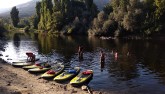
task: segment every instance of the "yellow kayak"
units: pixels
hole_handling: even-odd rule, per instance
[[[42,75],[40,76],[43,78],[51,78],[56,76],[60,74],[60,72],[61,74],[64,69],[64,65],[57,65],[53,67],[52,68],[52,69],[46,72]]]
[[[29,69],[28,72],[33,73],[40,73],[45,72],[51,69],[51,66],[49,65],[47,66],[41,66],[37,68]]]
[[[12,66],[16,67],[20,67],[32,65],[34,63],[32,62],[12,62]]]
[[[39,67],[38,66],[34,64],[34,65],[25,66],[22,68],[26,70],[31,69]]]
[[[80,68],[78,67],[73,68],[75,69],[71,69],[63,72],[54,78],[55,81],[64,81],[72,78],[77,75],[80,71]]]
[[[73,78],[70,82],[71,85],[82,85],[86,82],[90,80],[93,76],[93,71],[91,70],[87,70],[81,73],[77,76]]]
[[[45,62],[41,63],[37,63],[32,65],[22,67],[24,68],[22,69],[28,70],[29,69],[38,68],[42,66],[45,66],[43,65],[47,63]]]

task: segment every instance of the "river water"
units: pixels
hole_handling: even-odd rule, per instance
[[[18,35],[13,37],[13,39],[7,41],[6,45],[4,45],[5,51],[2,52],[3,56],[0,57],[4,59],[9,63],[18,59],[22,58],[26,58],[26,52],[31,52],[35,53],[37,57],[39,57],[41,61],[50,61],[48,62],[62,61],[67,67],[80,66],[82,70],[89,69],[94,69],[94,74],[93,78],[88,85],[95,90],[106,91],[107,93],[116,94],[165,94],[165,44],[164,46],[165,40],[157,39],[143,40],[141,39],[137,40],[117,39],[103,40],[98,38],[92,37],[83,37],[85,36],[79,37],[53,36],[41,35],[37,36],[35,35],[30,37],[26,35]],[[78,46],[83,44],[84,50],[83,59],[79,59],[77,54]],[[106,54],[105,59],[105,64],[101,66],[99,60],[100,53],[99,55],[100,49]],[[118,53],[118,57],[116,59],[114,56],[115,51]]]

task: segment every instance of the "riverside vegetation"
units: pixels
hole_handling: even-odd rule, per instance
[[[36,3],[36,14],[30,17],[24,18],[20,18],[18,17],[19,11],[16,7],[13,7],[11,13],[11,20],[7,20],[3,18],[0,19],[0,30],[1,32],[6,31],[12,31],[16,29],[14,28],[23,28],[25,32],[26,31],[32,31],[37,30],[38,32],[59,33],[65,34],[68,35],[82,35],[107,36],[112,36],[119,37],[117,36],[139,35],[145,35],[147,36],[159,34],[164,34],[164,30],[165,18],[164,19],[165,13],[165,1],[163,0],[110,0],[108,4],[106,5],[102,11],[98,11],[97,7],[93,2],[93,0],[43,0],[41,1]]]

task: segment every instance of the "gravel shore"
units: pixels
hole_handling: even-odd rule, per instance
[[[0,72],[1,76],[0,77],[0,94],[88,94],[88,92],[86,91],[81,90],[81,88],[77,88],[73,87],[70,85],[66,83],[64,84],[60,84],[53,81],[45,80],[40,78],[40,75],[37,75],[31,74],[21,68],[16,68],[10,65],[11,64],[4,63],[6,62],[0,59]],[[104,94],[102,93],[97,91],[93,91],[93,94]]]

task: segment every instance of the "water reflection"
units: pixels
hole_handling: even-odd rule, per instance
[[[98,90],[102,90],[116,94],[127,93],[125,94],[130,94],[134,93],[141,94],[144,92],[144,94],[148,93],[153,94],[161,94],[165,93],[165,62],[165,49],[164,51],[165,46],[163,44],[165,41],[161,40],[126,40],[122,39],[122,40],[118,39],[114,40],[102,40],[98,38],[92,37],[72,36],[74,37],[68,36],[58,36],[38,35],[38,37],[32,36],[36,38],[27,39],[25,40],[20,37],[20,45],[12,45],[9,41],[9,45],[6,51],[6,54],[9,50],[15,50],[13,51],[19,50],[19,55],[21,55],[27,51],[31,51],[35,53],[41,57],[47,57],[47,60],[54,61],[58,60],[59,61],[63,61],[67,67],[76,66],[80,66],[82,70],[87,69],[94,69],[94,75],[93,80],[88,84],[93,88]],[[83,45],[84,47],[83,59],[79,59],[77,51],[79,45]],[[105,63],[100,64],[100,55],[99,53],[101,49],[106,54],[105,59]],[[117,53],[117,58],[115,57],[115,53]]]
[[[15,33],[13,37],[13,40],[15,47],[19,47],[20,45],[20,37],[18,33]]]
[[[103,71],[105,66],[105,62],[101,62],[100,64],[101,70],[102,73]]]

